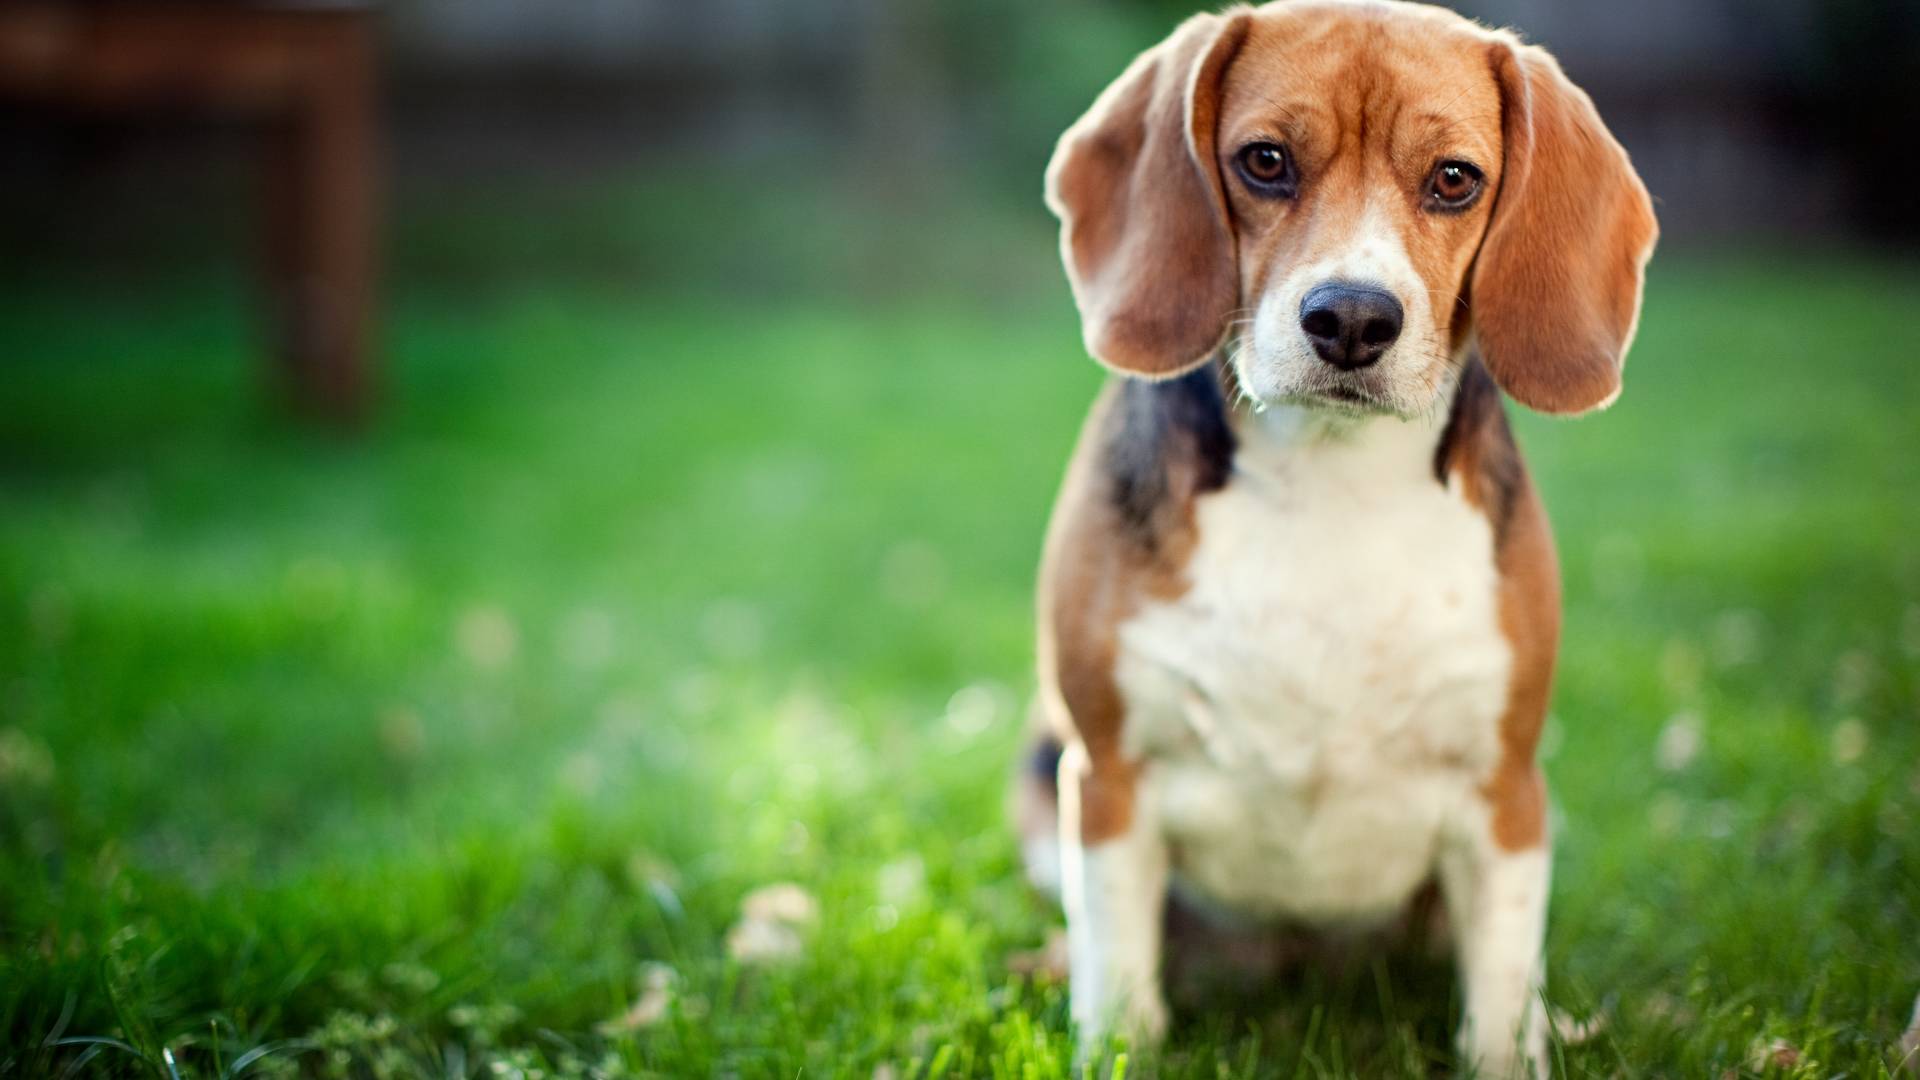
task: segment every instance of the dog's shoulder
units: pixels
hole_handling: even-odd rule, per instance
[[[1237,444],[1220,367],[1210,363],[1175,379],[1156,381],[1122,377],[1110,380],[1095,402],[1085,422],[1055,509],[1043,566],[1042,601],[1057,609],[1097,607],[1117,615],[1141,596],[1175,593],[1195,541],[1193,505],[1200,496],[1220,490],[1230,481]]]
[[[1111,388],[1101,415],[1097,458],[1100,480],[1096,495],[1103,498],[1121,531],[1116,539],[1150,555],[1162,551],[1170,533],[1179,529],[1193,499],[1227,484],[1237,441],[1229,421],[1220,372],[1212,365],[1205,365],[1183,376],[1160,382],[1120,378]]]
[[[1218,368],[1210,364],[1178,378],[1157,382],[1119,377],[1106,385],[1084,424],[1049,526],[1038,594],[1038,656],[1044,705],[1058,735],[1074,737],[1103,768],[1125,770],[1118,758],[1124,705],[1114,679],[1119,627],[1147,602],[1175,598],[1188,587],[1187,568],[1198,541],[1194,504],[1202,495],[1222,489],[1230,480],[1237,445]],[[1130,794],[1083,808],[1083,830],[1101,836],[1122,827],[1129,813]]]
[[[1458,486],[1465,498],[1485,515],[1491,524],[1498,581],[1498,613],[1501,632],[1513,654],[1513,672],[1499,726],[1502,757],[1484,786],[1495,837],[1504,848],[1521,851],[1543,841],[1545,833],[1545,791],[1534,758],[1547,707],[1561,628],[1561,587],[1557,557],[1544,507],[1532,484],[1508,424],[1498,388],[1477,358],[1465,370],[1444,435],[1434,454],[1435,475],[1444,483]]]
[[[1517,512],[1529,496],[1525,467],[1511,431],[1499,389],[1477,356],[1470,357],[1459,379],[1446,424],[1433,452],[1434,479],[1443,486],[1456,487],[1488,517],[1499,550]]]

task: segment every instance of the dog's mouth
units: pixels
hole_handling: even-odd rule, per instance
[[[1396,412],[1391,404],[1363,384],[1343,381],[1336,383],[1315,387],[1300,396],[1302,404],[1354,415],[1368,415]]]
[[[1270,358],[1251,341],[1229,351],[1229,358],[1244,397],[1257,408],[1282,405],[1361,418],[1377,416],[1413,417],[1427,409],[1424,392],[1432,382],[1433,359],[1406,355],[1388,357],[1359,369],[1341,370],[1286,348]],[[1424,370],[1409,374],[1406,365],[1426,360]]]
[[[1287,405],[1355,417],[1361,417],[1395,413],[1396,411],[1386,399],[1364,386],[1343,382],[1294,389],[1272,398],[1265,399],[1267,403]]]
[[[1380,403],[1369,393],[1357,387],[1344,385],[1336,385],[1325,389],[1316,395],[1335,403],[1362,406],[1376,406]]]
[[[1426,414],[1451,384],[1445,372],[1436,374],[1430,369],[1411,378],[1402,373],[1374,369],[1343,373],[1329,378],[1327,372],[1292,396],[1299,404],[1353,416],[1393,416],[1410,419]]]

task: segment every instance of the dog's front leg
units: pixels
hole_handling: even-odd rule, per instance
[[[1546,1056],[1547,1019],[1543,1000],[1544,972],[1543,944],[1550,875],[1550,850],[1544,834],[1534,844],[1520,850],[1507,850],[1486,825],[1478,825],[1453,844],[1441,859],[1441,881],[1466,1001],[1458,1045],[1465,1065],[1489,1080],[1548,1075]]]
[[[1168,851],[1149,807],[1135,796],[1140,773],[1116,760],[1094,764],[1081,747],[1071,747],[1062,756],[1059,773],[1063,905],[1068,923],[1071,1015],[1077,1027],[1082,1053],[1097,1052],[1110,1034],[1121,1034],[1137,1044],[1155,1043],[1164,1033],[1168,1016],[1161,996],[1159,970],[1168,874]]]

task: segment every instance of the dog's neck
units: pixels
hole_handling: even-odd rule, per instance
[[[1410,418],[1305,404],[1276,404],[1259,408],[1243,400],[1232,406],[1230,421],[1240,446],[1235,467],[1255,471],[1283,467],[1310,458],[1314,468],[1350,472],[1356,480],[1391,478],[1432,478],[1436,450],[1446,433],[1455,387],[1448,387],[1441,406]]]

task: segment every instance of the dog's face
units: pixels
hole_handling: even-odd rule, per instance
[[[1244,316],[1233,357],[1241,387],[1258,401],[1303,401],[1412,414],[1428,408],[1448,382],[1468,269],[1483,237],[1501,165],[1500,95],[1482,43],[1460,32],[1385,32],[1351,16],[1344,7],[1305,7],[1252,23],[1234,61],[1223,74],[1214,163],[1228,199]]]
[[[1237,382],[1255,400],[1415,415],[1442,401],[1471,337],[1508,393],[1545,412],[1577,412],[1608,403],[1616,393],[1656,227],[1644,188],[1588,101],[1544,53],[1436,8],[1404,3],[1296,1],[1193,18],[1134,64],[1062,139],[1047,177],[1049,202],[1063,220],[1063,252],[1093,355],[1121,371],[1161,378],[1191,368],[1229,341]]]

